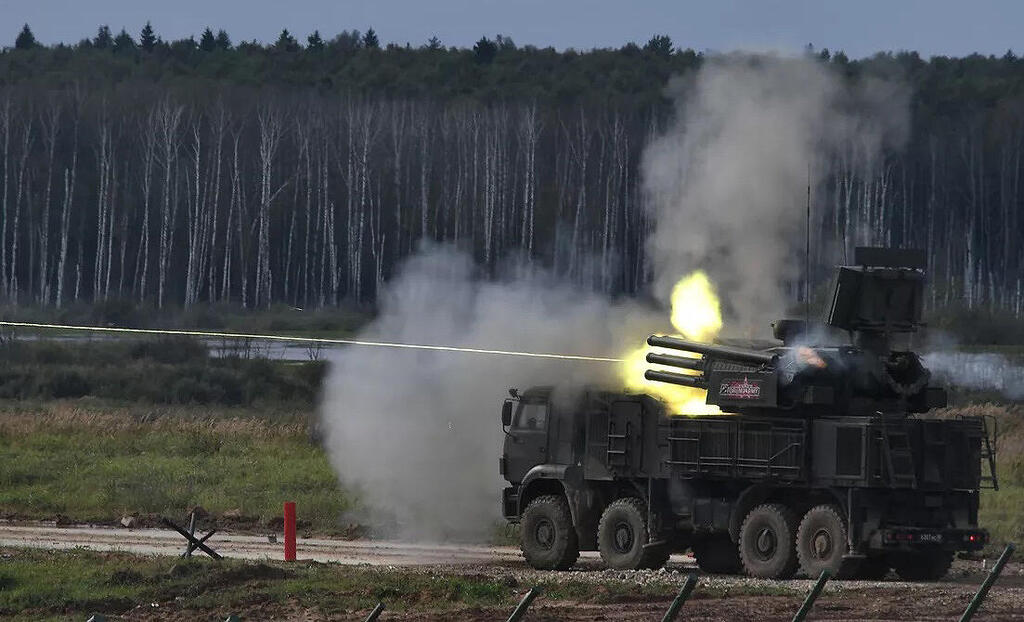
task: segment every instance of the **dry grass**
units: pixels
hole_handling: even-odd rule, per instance
[[[191,406],[120,406],[113,410],[108,406],[76,400],[53,402],[27,408],[16,402],[0,406],[0,436],[28,436],[36,433],[61,431],[93,434],[108,437],[134,433],[170,432],[208,434],[221,436],[240,435],[255,439],[291,438],[305,434],[307,430],[306,413],[299,411],[280,414],[273,420],[245,415],[242,409],[220,409]]]

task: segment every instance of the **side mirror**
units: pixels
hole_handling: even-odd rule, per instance
[[[505,400],[503,405],[501,419],[503,427],[510,427],[512,423],[513,402],[510,400]]]

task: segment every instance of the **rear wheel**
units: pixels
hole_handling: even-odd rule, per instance
[[[520,529],[521,549],[528,564],[534,568],[545,570],[566,570],[575,563],[579,555],[578,543],[569,508],[565,498],[559,495],[543,495],[531,501],[523,514]]]
[[[913,581],[935,581],[945,576],[951,566],[954,553],[936,549],[932,550],[898,553],[892,555],[891,562],[898,576],[904,580]]]
[[[796,518],[791,510],[782,504],[771,503],[760,505],[752,509],[747,515],[740,530],[739,541],[739,552],[745,571],[751,576],[760,578],[781,579],[791,578],[797,569],[798,562],[794,544],[796,533]]]
[[[698,567],[705,572],[715,574],[738,574],[743,568],[736,544],[732,542],[727,534],[715,534],[694,541],[692,548]]]
[[[796,550],[801,569],[810,578],[817,578],[825,569],[834,577],[839,577],[843,566],[843,556],[847,547],[847,530],[839,510],[833,505],[820,505],[812,508],[805,514],[798,528],[796,538]]]
[[[660,545],[653,547],[644,547],[650,540],[646,517],[646,506],[639,498],[620,498],[608,505],[603,513],[599,522],[597,536],[600,555],[607,566],[614,569],[652,569],[662,567],[668,558],[669,550],[667,545]]]

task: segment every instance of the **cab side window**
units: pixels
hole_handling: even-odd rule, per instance
[[[548,406],[546,403],[521,403],[516,416],[513,427],[524,430],[545,429],[546,425]]]

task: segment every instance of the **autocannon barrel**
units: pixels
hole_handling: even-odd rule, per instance
[[[703,376],[693,376],[657,370],[646,370],[644,376],[648,380],[663,382],[685,386],[702,389],[707,389],[707,384]]]
[[[769,353],[726,346],[722,346],[689,341],[673,337],[655,335],[651,335],[646,342],[652,346],[681,350],[729,360],[754,364],[771,365],[777,361],[777,355]]]
[[[670,366],[699,371],[703,371],[704,367],[704,362],[702,358],[698,358],[682,357],[657,353],[648,353],[645,360],[650,363]]]

